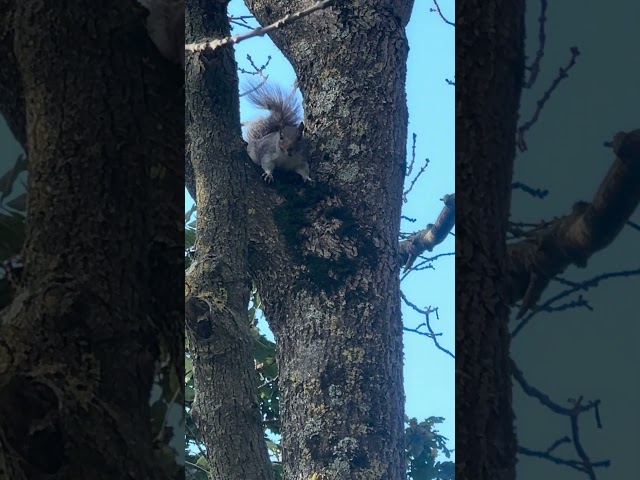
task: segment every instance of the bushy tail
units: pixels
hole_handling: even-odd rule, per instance
[[[288,92],[279,85],[268,83],[261,84],[249,83],[246,88],[247,92],[246,97],[254,106],[269,111],[269,115],[248,122],[247,136],[247,140],[258,140],[273,132],[277,132],[281,128],[289,126],[297,126],[302,122],[301,107],[300,103],[295,94],[295,90]]]

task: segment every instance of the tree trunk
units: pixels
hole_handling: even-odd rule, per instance
[[[403,436],[404,407],[401,316],[400,312],[398,242],[402,190],[406,160],[407,116],[405,82],[408,47],[404,30],[413,2],[368,1],[325,9],[272,33],[272,39],[291,62],[297,74],[303,95],[312,175],[317,185],[299,188],[281,175],[274,188],[263,185],[255,168],[249,177],[256,190],[249,195],[249,269],[263,300],[265,314],[277,339],[284,478],[404,479],[406,469]],[[246,3],[263,26],[305,6],[305,2],[257,1]]]
[[[516,447],[511,400],[511,387],[508,322],[510,301],[504,280],[507,276],[506,230],[509,213],[517,118],[524,67],[524,1],[494,0],[490,2],[458,1],[456,8],[456,188],[457,195],[456,288],[456,475],[459,479],[488,480],[511,480],[515,479]]]
[[[280,401],[284,478],[402,479],[406,477],[403,436],[404,405],[402,365],[402,328],[400,310],[398,240],[403,183],[406,161],[407,115],[405,82],[408,47],[404,30],[413,2],[369,1],[333,7],[298,20],[272,33],[272,39],[294,66],[303,92],[310,162],[315,185],[298,185],[296,176],[276,175],[271,186],[260,179],[260,171],[242,151],[238,124],[235,67],[229,46],[194,55],[187,68],[188,107],[194,126],[189,132],[198,212],[197,265],[187,278],[187,322],[199,343],[192,346],[199,358],[194,360],[199,425],[204,436],[215,477],[224,463],[229,478],[239,478],[225,458],[235,453],[245,462],[252,461],[256,470],[265,463],[255,454],[256,444],[231,438],[229,432],[252,440],[255,374],[248,371],[250,357],[245,344],[247,273],[261,293],[265,313],[278,343]],[[194,2],[187,11],[189,42],[229,34],[222,22],[221,3],[202,13]],[[250,1],[246,3],[263,26],[306,6],[306,2]],[[227,391],[240,395],[232,402],[222,397]]]
[[[20,83],[1,86],[20,99],[4,109],[12,95],[0,98],[4,112],[18,139],[25,139],[29,158],[29,204],[23,282],[11,307],[3,313],[0,340],[0,477],[15,479],[105,479],[122,478],[153,479],[172,478],[170,471],[159,469],[151,432],[149,397],[156,363],[167,350],[181,363],[182,337],[176,287],[179,283],[183,234],[178,215],[183,152],[184,122],[180,72],[169,73],[145,35],[143,11],[125,0],[102,6],[94,2],[52,3],[43,9],[40,1],[3,2],[2,63],[8,70],[20,72]]]
[[[197,393],[190,414],[204,437],[211,478],[230,480],[271,480],[273,475],[265,443],[257,395],[257,377],[253,360],[253,345],[250,339],[247,312],[251,283],[248,275],[247,242],[247,200],[246,153],[240,130],[237,67],[231,47],[194,55],[187,62],[186,74],[187,108],[189,113],[187,171],[193,173],[192,188],[198,208],[198,234],[196,242],[197,255],[187,275],[185,294],[186,321],[190,350],[194,367],[194,382]],[[229,36],[230,28],[227,13],[227,1],[211,1],[205,10],[198,1],[186,1],[187,43],[198,39]]]

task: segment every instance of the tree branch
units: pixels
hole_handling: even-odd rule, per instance
[[[406,270],[410,269],[418,256],[427,251],[432,251],[434,247],[443,241],[447,236],[455,224],[455,194],[445,195],[443,199],[445,205],[437,219],[435,224],[430,224],[425,229],[418,232],[400,243],[400,259]]]
[[[606,460],[594,462],[590,459],[581,443],[578,421],[578,417],[582,414],[594,410],[598,428],[603,428],[600,423],[598,410],[601,400],[590,401],[583,404],[581,395],[577,400],[568,399],[572,407],[563,407],[541,391],[527,382],[522,372],[513,360],[511,360],[512,376],[520,386],[526,395],[537,400],[549,410],[559,415],[569,417],[571,429],[571,438],[565,437],[556,441],[545,451],[536,451],[520,446],[518,450],[521,454],[545,459],[560,465],[565,465],[588,474],[589,478],[596,479],[594,468],[599,467],[610,467],[610,461]],[[551,454],[558,446],[565,443],[573,445],[579,460],[570,460],[560,458]]]
[[[508,255],[509,263],[508,286],[509,284],[512,305],[518,300],[523,299],[518,315],[520,319],[527,311],[535,309],[536,303],[552,278],[564,271],[570,265],[584,267],[591,256],[611,244],[628,221],[640,202],[640,129],[627,134],[620,131],[613,140],[613,148],[617,157],[595,195],[591,203],[579,202],[575,204],[571,213],[554,221],[533,233],[529,237],[518,243],[510,246]]]
[[[323,0],[315,2],[315,4],[303,10],[288,15],[265,27],[260,27],[245,33],[237,35],[202,43],[194,43],[185,45],[185,51],[195,52],[202,51],[208,47],[214,50],[222,46],[237,44],[246,39],[258,36],[262,36],[274,30],[281,28],[317,11],[332,6],[336,0]]]

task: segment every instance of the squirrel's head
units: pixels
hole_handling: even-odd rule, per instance
[[[304,128],[304,124],[300,123],[297,127],[289,126],[282,127],[279,131],[279,145],[282,150],[286,151],[287,155],[291,157],[298,153],[302,150],[302,139]]]

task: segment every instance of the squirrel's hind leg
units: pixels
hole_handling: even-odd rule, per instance
[[[308,164],[304,164],[299,166],[295,169],[295,172],[299,174],[303,179],[305,182],[309,182],[313,183],[313,181],[309,176],[309,168]]]

